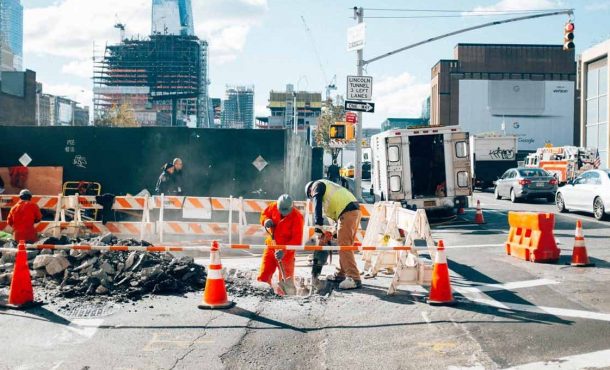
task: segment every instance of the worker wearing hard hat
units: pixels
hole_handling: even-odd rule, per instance
[[[14,231],[14,240],[18,242],[23,241],[32,243],[38,241],[38,236],[34,225],[42,220],[42,214],[37,204],[31,202],[32,196],[31,192],[24,188],[19,194],[20,201],[12,207],[9,213],[7,221]]]
[[[308,183],[305,188],[306,196],[313,199],[314,207],[314,223],[316,226],[315,231],[319,240],[325,238],[322,227],[324,224],[323,214],[337,223],[337,241],[340,246],[353,246],[359,226],[361,217],[359,204],[353,194],[346,189],[328,180],[316,180]],[[339,251],[339,270],[334,274],[327,276],[327,281],[339,282],[339,289],[352,289],[361,288],[361,281],[359,271],[355,259],[353,251]]]
[[[267,229],[270,234],[266,241],[267,245],[277,244],[278,245],[301,245],[303,235],[304,219],[302,215],[293,205],[293,200],[291,196],[287,194],[283,194],[263,211],[260,218],[261,224]],[[262,258],[260,270],[257,280],[266,283],[271,284],[271,279],[278,266],[278,261],[281,261],[286,276],[282,277],[285,280],[293,279],[294,274],[295,250],[286,250],[265,248]]]

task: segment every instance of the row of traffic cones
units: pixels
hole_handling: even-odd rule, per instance
[[[480,202],[480,200],[477,200],[477,206],[474,220],[475,224],[485,224],[485,222]],[[465,211],[463,206],[460,206],[457,211],[457,215],[464,215]]]

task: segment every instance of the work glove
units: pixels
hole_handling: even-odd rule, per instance
[[[270,229],[274,227],[275,225],[273,221],[271,220],[273,219],[266,219],[264,223],[264,227],[268,229]]]
[[[283,258],[284,254],[284,250],[278,249],[275,252],[275,256],[277,260],[281,260]]]

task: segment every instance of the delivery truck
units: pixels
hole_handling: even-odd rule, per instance
[[[493,186],[495,181],[507,170],[518,166],[517,159],[517,137],[513,136],[487,135],[470,135],[471,168],[473,179],[473,187],[478,188],[485,189]]]

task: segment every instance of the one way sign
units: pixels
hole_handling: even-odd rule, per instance
[[[346,100],[345,103],[345,110],[350,111],[357,111],[362,112],[373,113],[375,108],[375,104],[373,103],[366,102],[352,101]]]

